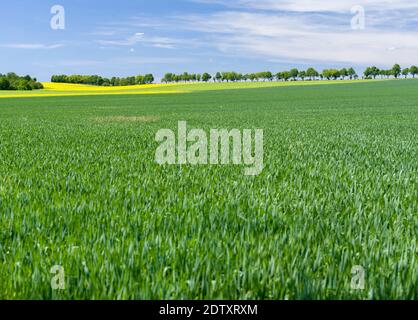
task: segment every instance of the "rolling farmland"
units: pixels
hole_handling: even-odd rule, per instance
[[[137,88],[47,87],[39,92],[0,92],[0,299],[398,299],[418,299],[418,101],[418,80],[393,81],[341,82],[317,85],[265,83],[170,85]],[[198,128],[260,128],[264,130],[265,169],[258,177],[243,176],[240,166],[160,166],[155,163],[155,133],[162,128],[175,128],[181,119]],[[51,291],[51,267],[55,265],[64,266],[67,278],[65,291]],[[350,289],[353,266],[362,266],[366,273],[365,290]]]

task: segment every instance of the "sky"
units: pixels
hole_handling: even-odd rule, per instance
[[[244,73],[270,70],[276,72],[294,67],[301,69],[313,66],[318,69],[329,68],[355,67],[359,71],[370,65],[388,69],[396,62],[405,67],[418,64],[418,1],[412,0],[197,0],[53,0],[15,0],[0,2],[0,73],[15,72],[19,74],[29,74],[47,82],[52,74],[97,74],[107,77],[153,73],[158,80],[167,72],[181,73],[185,72],[196,73],[223,71],[235,71]],[[59,5],[65,10],[62,16],[62,11],[51,13],[53,5]],[[51,28],[51,20],[58,22],[63,29]]]

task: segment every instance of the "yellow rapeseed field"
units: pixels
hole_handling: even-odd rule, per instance
[[[176,84],[155,84],[145,85],[123,86],[111,87],[74,84],[44,82],[44,89],[31,91],[0,91],[0,98],[11,98],[34,97],[44,97],[67,96],[83,96],[106,95],[117,95],[126,94],[128,95],[133,94],[137,95],[144,94],[163,94],[184,93],[189,91],[179,89],[180,85]]]
[[[166,94],[189,93],[197,91],[226,90],[276,87],[291,86],[324,85],[330,84],[335,85],[339,84],[369,82],[376,81],[384,81],[382,80],[344,80],[340,81],[324,81],[264,82],[239,82],[221,83],[217,82],[203,83],[184,83],[162,84],[135,85],[131,86],[99,86],[75,84],[43,82],[44,89],[31,91],[0,91],[0,98],[46,97],[67,96],[84,96],[107,95],[138,95],[161,94]]]
[[[174,86],[177,84],[151,84],[143,85],[121,86],[114,86],[116,87],[108,86],[98,86],[78,84],[57,83],[47,82],[43,83],[45,91],[46,90],[65,91],[69,90],[70,91],[104,91],[106,92],[113,91],[136,90],[151,89]]]

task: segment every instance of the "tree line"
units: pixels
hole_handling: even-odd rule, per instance
[[[186,72],[181,74],[166,73],[160,82],[167,83],[190,82],[207,82],[212,80],[216,82],[259,81],[271,81],[275,80],[279,81],[318,80],[333,80],[358,79],[359,77],[358,73],[353,68],[333,69],[325,69],[319,72],[314,68],[312,67],[305,70],[299,70],[296,68],[286,71],[279,72],[274,74],[269,71],[245,74],[234,72],[217,72],[213,77],[210,73],[196,74],[190,74]],[[363,76],[364,79],[375,79],[378,75],[399,78],[401,74],[406,77],[410,75],[414,77],[418,74],[418,69],[415,65],[409,68],[403,69],[397,63],[390,70],[381,70],[374,66],[366,69]]]
[[[15,73],[12,72],[5,75],[1,74],[0,75],[0,90],[34,90],[43,89],[43,85],[36,80],[38,79],[32,77],[28,75],[24,76],[19,76]]]
[[[51,82],[58,83],[81,84],[101,86],[122,86],[137,85],[152,84],[155,80],[153,74],[145,74],[147,75],[142,75],[126,77],[118,77],[106,78],[96,75],[53,75],[51,78]]]
[[[332,69],[325,69],[320,72],[312,67],[305,70],[300,70],[293,68],[288,71],[283,71],[275,73],[268,71],[244,74],[235,72],[218,72],[213,75],[206,72],[202,74],[196,74],[185,72],[181,74],[166,73],[160,82],[167,83],[190,82],[207,82],[212,81],[216,82],[259,81],[271,81],[275,80],[279,81],[318,80],[333,80],[358,79],[359,76],[354,68]],[[128,77],[117,77],[107,78],[96,75],[53,75],[50,81],[58,83],[83,84],[101,86],[122,86],[152,84],[155,80],[153,74],[147,74]],[[5,75],[0,74],[0,90],[30,90],[43,89],[43,85],[29,75],[21,77],[14,73],[9,73]],[[363,79],[376,79],[377,77],[396,78],[403,76],[407,78],[411,75],[414,79],[418,72],[418,67],[414,65],[408,68],[402,69],[399,64],[395,64],[391,69],[380,69],[375,66],[368,67],[364,72]]]
[[[165,83],[180,82],[186,82],[195,81],[199,82],[201,81],[206,82],[211,81],[212,77],[209,73],[197,74],[190,74],[186,72],[185,73],[176,75],[177,74],[170,73],[166,73],[164,77],[162,78],[161,82]]]
[[[162,83],[197,82],[207,82],[212,81],[216,82],[261,81],[271,81],[326,80],[335,80],[358,79],[359,75],[354,68],[330,69],[325,69],[320,72],[311,67],[306,70],[300,70],[293,68],[288,71],[283,71],[275,73],[268,71],[244,74],[236,72],[218,72],[212,76],[210,73],[191,73],[185,72],[181,74],[170,73],[166,73],[161,80]],[[143,76],[120,78],[114,77],[110,79],[97,76],[88,76],[74,75],[70,76],[62,75],[58,75],[52,76],[51,82],[86,84],[104,86],[120,86],[144,84],[150,84],[154,82],[154,78],[152,74],[148,74]],[[409,68],[402,69],[399,64],[395,64],[391,69],[387,70],[380,69],[375,66],[369,67],[364,71],[363,79],[374,79],[378,76],[399,78],[402,75],[406,77],[410,75],[415,78],[418,73],[418,67],[412,66]]]
[[[384,77],[389,78],[391,77],[398,78],[402,75],[406,78],[410,75],[414,78],[418,73],[418,67],[414,65],[409,68],[404,68],[403,70],[399,64],[395,64],[392,68],[387,70],[383,69],[380,69],[375,66],[369,67],[365,70],[364,74],[366,78],[372,78],[374,79],[379,76],[382,78]]]
[[[161,80],[163,83],[184,82],[207,82],[211,80],[217,82],[256,81],[271,81],[275,80],[282,81],[287,81],[291,80],[295,81],[300,80],[333,79],[346,78],[353,79],[359,77],[353,68],[337,70],[335,69],[325,69],[321,74],[313,68],[309,68],[305,71],[294,68],[288,71],[279,72],[275,74],[269,71],[245,74],[234,72],[218,72],[213,76],[208,73],[198,74],[190,74],[186,72],[182,74],[167,73]]]

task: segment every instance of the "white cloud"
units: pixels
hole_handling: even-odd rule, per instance
[[[147,36],[143,33],[136,33],[135,35],[119,40],[96,40],[96,42],[102,46],[131,46],[135,46],[136,44],[140,44],[151,47],[167,49],[174,49],[180,45],[187,45],[192,46],[196,41],[193,39],[182,39],[166,37],[157,36],[151,37],[152,36]]]
[[[211,13],[132,18],[120,24],[133,31],[140,26],[151,28],[150,33],[169,34],[171,36],[135,36],[120,40],[100,40],[100,45],[113,46],[121,45],[132,46],[139,43],[144,46],[168,49],[188,50],[197,48],[239,58],[253,58],[296,63],[347,64],[359,65],[374,64],[387,66],[397,62],[405,65],[415,64],[418,53],[418,1],[405,0],[266,0],[189,0],[200,3],[219,4],[225,7]],[[354,16],[350,9],[357,5],[365,6],[366,14],[366,30],[351,30],[351,20]],[[182,39],[173,37],[173,33],[182,32]]]
[[[205,33],[213,45],[223,52],[240,56],[265,57],[271,59],[291,60],[297,62],[317,62],[333,64],[337,63],[366,64],[374,63],[384,65],[392,64],[396,62],[408,65],[415,63],[418,55],[418,32],[407,30],[368,28],[364,30],[352,30],[350,25],[351,17],[314,17],[309,14],[275,14],[260,12],[226,11],[204,16],[197,15],[185,17],[177,17],[184,21],[178,24],[190,30]]]
[[[38,67],[46,68],[50,68],[51,69],[59,67],[89,67],[96,66],[100,65],[104,63],[103,61],[93,60],[64,60],[60,61],[40,62],[35,62],[31,64]]]
[[[183,43],[183,41],[179,39],[175,39],[166,37],[149,37],[151,38],[146,38],[144,39],[144,43],[153,47],[160,48],[169,49],[173,49],[178,45],[182,43]]]
[[[397,10],[418,8],[418,3],[410,0],[333,0],[257,0],[191,0],[195,2],[213,4],[220,4],[227,7],[253,9],[276,11],[309,12],[344,12],[349,11],[354,6],[359,5],[363,6],[368,10],[376,11],[377,10]]]
[[[96,42],[103,46],[133,46],[139,42],[142,38],[144,35],[144,33],[135,33],[135,34],[125,39],[117,40],[97,40]]]
[[[189,63],[193,60],[187,58],[183,58],[163,57],[129,57],[127,58],[122,57],[118,58],[115,58],[108,61],[108,63],[110,63],[118,65],[138,65],[159,64],[174,64]]]
[[[154,43],[156,44],[151,45],[156,48],[169,49],[174,49],[175,47],[174,45],[168,44],[158,43]]]
[[[25,43],[21,43],[19,44],[10,44],[0,45],[1,47],[15,49],[26,49],[30,50],[45,49],[55,49],[60,48],[65,46],[62,44],[54,44],[50,45],[42,44],[33,44]]]

